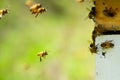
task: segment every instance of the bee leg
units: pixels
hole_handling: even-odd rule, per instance
[[[42,59],[40,56],[40,61],[41,63]]]
[[[34,16],[37,17],[39,13],[38,13]]]
[[[95,18],[92,18],[93,21],[96,22]]]

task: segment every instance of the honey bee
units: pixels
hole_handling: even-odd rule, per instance
[[[97,53],[97,44],[96,47],[94,43],[91,43],[89,49],[91,53]]]
[[[94,20],[96,13],[95,7],[92,7],[88,15],[89,19],[93,19],[94,22],[96,20]]]
[[[40,13],[46,12],[48,10],[43,7],[42,6],[40,3],[35,3],[31,1],[27,2],[26,1],[26,5],[30,7],[30,11],[33,15],[34,13],[36,18],[39,14]]]
[[[105,49],[112,48],[114,47],[114,43],[113,45],[112,40],[108,40],[110,41],[106,41],[102,43],[101,42],[101,47]]]
[[[1,20],[2,16],[8,13],[8,9],[1,9],[0,12],[0,18]]]
[[[32,14],[36,14],[35,17],[37,17],[39,13],[42,13],[48,11],[46,9],[39,4],[34,4],[34,5],[30,7],[30,12],[31,10]]]
[[[46,57],[44,56],[48,55],[47,51],[44,51],[40,52],[36,55],[39,56],[40,56],[40,63],[42,61],[42,57]]]
[[[94,30],[92,32],[92,38],[93,42],[95,42],[95,38],[100,35],[104,33],[102,32],[105,32],[105,29],[103,25],[99,24],[97,24],[94,28]]]
[[[95,26],[93,31],[92,32],[92,39],[94,43],[95,41],[95,37],[96,39],[97,35],[99,35],[98,27]]]
[[[112,7],[108,8],[109,7],[105,7],[104,11],[103,9],[103,14],[108,17],[113,17],[117,14],[118,8],[113,9]]]

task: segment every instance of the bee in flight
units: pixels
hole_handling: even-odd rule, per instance
[[[112,40],[108,40],[110,41],[106,41],[101,43],[101,47],[104,49],[113,48],[114,47],[114,43],[113,45]]]
[[[46,56],[47,54],[48,56],[48,52],[47,51],[43,51],[41,52],[40,52],[36,55],[39,56],[40,56],[40,63],[42,60],[42,58]]]
[[[8,13],[8,9],[1,9],[0,12],[0,20],[3,16],[4,15]]]
[[[46,12],[48,10],[43,7],[42,6],[40,3],[36,3],[32,1],[28,0],[30,1],[26,1],[26,4],[29,8],[30,6],[30,11],[33,15],[34,13],[36,18],[39,14],[40,13]]]

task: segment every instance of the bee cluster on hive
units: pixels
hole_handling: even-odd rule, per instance
[[[120,8],[119,3],[116,2],[120,0],[113,1],[113,0],[106,1],[108,0],[95,0],[94,3],[95,6],[91,7],[91,11],[89,12],[88,17],[94,21],[95,22],[95,26],[93,31],[92,34],[92,40],[93,42],[91,43],[89,48],[91,53],[97,53],[98,49],[98,45],[95,45],[95,41],[97,36],[106,35],[116,34],[120,34],[120,22],[119,24],[120,18],[119,19],[120,15]],[[112,40],[108,40],[102,43],[101,44],[102,49],[104,50],[102,54],[103,54],[104,57],[106,53],[106,51],[107,49],[112,48],[114,47],[114,43],[113,45]],[[92,47],[91,45],[92,43]]]

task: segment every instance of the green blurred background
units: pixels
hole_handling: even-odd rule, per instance
[[[25,0],[0,0],[0,9],[7,8],[9,9],[9,13],[2,17],[0,21],[0,80],[94,80],[95,74],[95,56],[91,54],[88,48],[91,40],[91,33],[94,27],[94,24],[92,20],[88,19],[88,15],[89,11],[86,9],[91,7],[94,4],[90,1],[86,1],[83,3],[78,3],[74,0],[36,0],[36,2],[40,2],[46,9],[47,7],[47,12],[40,14],[36,19],[35,16],[30,13],[29,8],[25,6]],[[39,56],[37,56],[37,53],[44,50],[48,51],[48,56],[40,62],[39,60]]]

